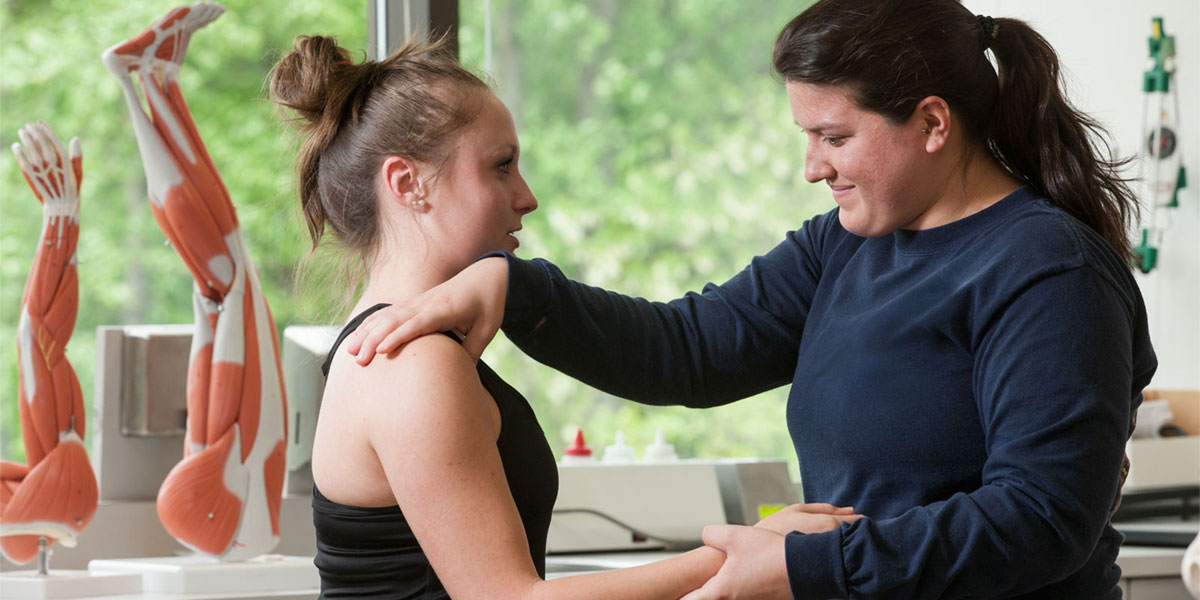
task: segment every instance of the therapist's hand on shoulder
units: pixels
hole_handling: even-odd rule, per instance
[[[458,331],[465,335],[461,346],[476,361],[501,327],[507,297],[508,271],[506,258],[490,257],[475,262],[447,281],[406,302],[394,304],[372,314],[345,340],[344,349],[355,356],[360,365],[368,365],[377,354],[388,354],[408,342],[421,336],[444,331]]]
[[[719,572],[701,587],[684,596],[681,600],[724,600],[745,599],[768,600],[790,600],[792,596],[789,585],[785,558],[784,535],[761,527],[730,525],[710,525],[703,530],[702,538],[706,545],[724,552],[727,556]]]

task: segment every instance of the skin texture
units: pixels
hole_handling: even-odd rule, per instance
[[[105,51],[102,60],[123,88],[146,171],[151,212],[193,277],[195,324],[187,387],[188,420],[183,460],[169,473],[159,492],[157,507],[160,520],[171,536],[198,552],[229,561],[243,560],[267,552],[277,543],[285,461],[286,406],[274,323],[245,246],[230,197],[195,127],[178,84],[178,74],[192,33],[219,17],[224,9],[215,4],[200,3],[175,9],[140,34]],[[137,76],[141,93],[131,82]]]
[[[97,483],[82,442],[86,429],[82,394],[74,370],[66,358],[65,349],[73,330],[78,306],[78,284],[76,250],[79,234],[79,189],[82,177],[82,160],[78,138],[71,140],[69,156],[51,127],[42,122],[28,125],[19,132],[21,143],[11,146],[17,161],[37,200],[43,204],[43,221],[39,242],[22,300],[18,330],[19,416],[28,465],[0,461],[0,548],[6,558],[21,565],[37,557],[39,536],[74,547],[76,535],[84,529],[94,514],[98,499]]]

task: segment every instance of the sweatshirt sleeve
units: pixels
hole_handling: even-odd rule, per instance
[[[1131,415],[1156,365],[1145,331],[1145,313],[1139,300],[1090,267],[1082,266],[1043,277],[1018,291],[977,335],[973,388],[986,438],[987,457],[979,488],[881,520],[866,518],[833,531],[814,535],[788,534],[785,545],[789,580],[795,598],[921,598],[1012,597],[1071,579],[1074,590],[1093,589],[1097,599],[1112,589],[1120,572],[1111,566],[1120,541],[1112,535],[1100,541],[1117,497],[1125,443],[1131,431]],[[1105,560],[1088,560],[1098,553],[1112,554]]]
[[[707,284],[701,293],[688,293],[682,298],[664,303],[626,296],[569,280],[556,266],[543,260],[525,261],[508,255],[509,287],[503,331],[516,345],[534,359],[611,394],[649,404],[706,407],[725,404],[790,382],[804,325],[822,270],[822,253],[835,212],[809,220],[768,253],[755,258],[749,266],[722,285]]]

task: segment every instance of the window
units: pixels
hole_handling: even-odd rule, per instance
[[[804,5],[772,2],[733,3],[666,0],[540,0],[465,0],[460,3],[460,57],[468,67],[491,76],[499,96],[513,112],[522,146],[521,168],[541,207],[525,219],[520,256],[548,258],[576,280],[653,300],[670,300],[709,281],[723,282],[814,214],[833,208],[827,193],[803,181],[804,137],[794,125],[781,82],[771,74],[770,53],[776,34]],[[786,388],[712,410],[648,407],[614,398],[533,362],[499,336],[483,357],[530,399],[555,450],[560,453],[581,426],[596,453],[620,430],[639,453],[660,426],[682,456],[745,456],[786,457],[795,466],[794,450],[783,422]]]

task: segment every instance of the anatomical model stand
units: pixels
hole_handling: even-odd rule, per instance
[[[200,3],[175,9],[140,34],[103,52],[103,62],[123,87],[147,177],[150,206],[153,215],[193,276],[195,325],[187,383],[187,426],[183,460],[169,473],[158,493],[157,513],[166,530],[181,543],[199,553],[226,561],[240,561],[270,551],[279,540],[279,516],[285,465],[286,407],[274,324],[244,242],[230,197],[193,123],[178,84],[178,74],[191,35],[223,13],[221,5]]]
[[[79,234],[79,187],[82,175],[79,138],[71,139],[69,157],[55,133],[44,123],[28,125],[19,132],[21,143],[11,146],[20,168],[38,201],[43,204],[43,222],[38,246],[22,299],[18,327],[19,414],[27,465],[0,460],[0,548],[6,558],[20,565],[32,561],[42,549],[38,572],[46,574],[46,547],[58,540],[68,547],[76,546],[75,536],[87,526],[96,510],[98,499],[97,483],[82,442],[86,432],[83,399],[78,379],[64,352],[73,330],[78,306],[78,283],[75,252]]]

